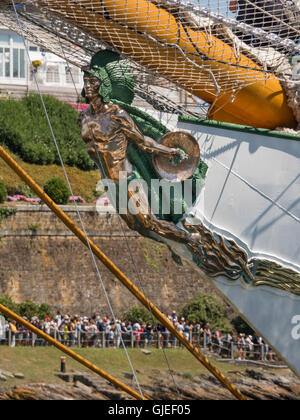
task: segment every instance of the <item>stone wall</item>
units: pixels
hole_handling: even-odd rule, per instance
[[[76,314],[110,313],[106,302],[100,280],[97,276],[88,250],[64,226],[45,206],[18,205],[16,214],[4,220],[0,228],[0,294],[9,294],[17,302],[29,300],[39,303],[45,302],[51,305],[53,309]],[[181,306],[196,295],[202,292],[215,293],[213,287],[197,273],[190,269],[180,267],[173,262],[168,249],[164,246],[140,236],[126,227],[117,215],[98,214],[93,207],[80,206],[81,216],[88,235],[100,248],[131,280],[134,284],[164,312],[180,309]],[[137,301],[125,288],[104,266],[99,263],[101,276],[116,315],[119,316]],[[64,207],[64,211],[79,225],[73,206]],[[131,261],[132,254],[135,264]]]

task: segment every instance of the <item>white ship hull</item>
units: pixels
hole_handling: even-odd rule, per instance
[[[300,267],[300,137],[273,133],[226,124],[205,122],[199,123],[177,122],[173,119],[168,124],[170,129],[186,130],[195,136],[199,143],[201,151],[201,157],[208,166],[205,185],[200,194],[195,205],[186,216],[186,220],[193,224],[202,223],[205,227],[227,239],[234,240],[237,245],[246,250],[250,261],[253,258],[278,263],[281,267],[293,269],[298,283]],[[300,294],[270,285],[254,286],[246,283],[242,279],[232,280],[222,276],[218,276],[207,280],[214,284],[248,322],[283,358],[296,373],[300,376]],[[185,263],[198,268],[185,248],[179,244],[169,242],[172,248],[181,256]]]

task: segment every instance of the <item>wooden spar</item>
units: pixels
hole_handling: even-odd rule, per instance
[[[200,363],[208,369],[210,373],[214,375],[220,383],[232,393],[238,400],[246,400],[246,398],[207,358],[178,331],[174,326],[159,310],[150,300],[146,298],[142,292],[126,277],[102,251],[93,243],[53,201],[20,166],[1,146],[0,149],[0,156],[15,173],[20,177],[57,216],[77,237],[84,245],[90,248],[93,253],[109,270],[139,301],[142,305],[154,315],[161,324],[165,326]]]
[[[26,328],[42,338],[52,345],[92,371],[98,375],[102,377],[111,383],[124,391],[133,397],[138,400],[144,400],[145,398],[131,388],[121,382],[101,369],[73,351],[56,340],[19,316],[4,306],[0,304],[0,311],[8,317],[14,320],[22,325]]]

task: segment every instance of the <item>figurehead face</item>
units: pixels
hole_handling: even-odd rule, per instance
[[[95,76],[87,74],[84,78],[84,83],[85,97],[90,101],[100,96],[99,93],[100,88],[102,84],[101,80]]]
[[[127,104],[131,104],[134,98],[134,80],[129,66],[126,60],[120,58],[119,54],[109,50],[101,50],[93,56],[89,65],[85,65],[81,70],[84,72],[85,86],[82,93],[83,97],[86,97],[88,103],[92,95],[96,94],[96,85],[98,88],[98,96],[102,97],[102,102],[106,104],[114,100],[126,103]],[[92,76],[98,79],[98,83],[94,79],[90,79]],[[93,80],[93,85],[88,83],[88,82]],[[87,87],[88,92],[85,92]]]
[[[100,97],[104,103],[110,103],[110,96],[112,91],[112,87],[108,73],[105,68],[100,66],[95,65],[93,66],[86,66],[82,68],[84,75],[84,88],[82,94],[86,99],[88,103]]]

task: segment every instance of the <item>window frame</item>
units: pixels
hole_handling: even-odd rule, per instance
[[[0,82],[4,82],[14,84],[23,84],[27,82],[27,76],[28,72],[27,67],[27,61],[25,52],[25,48],[21,42],[15,42],[14,36],[15,35],[9,32],[3,31],[4,34],[7,34],[8,38],[8,42],[0,39]],[[17,69],[16,66],[16,60],[17,62]],[[7,53],[10,56],[6,56]]]

